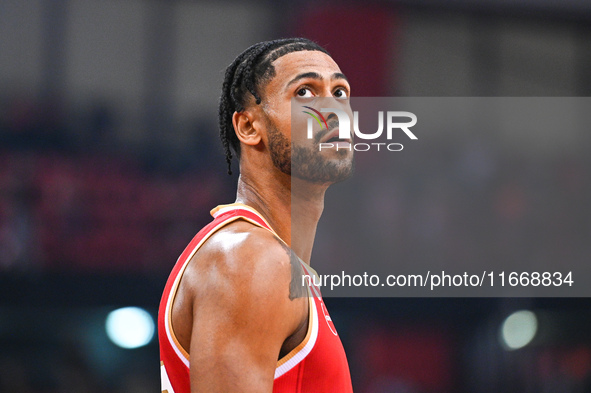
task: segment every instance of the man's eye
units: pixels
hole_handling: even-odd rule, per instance
[[[310,89],[308,88],[301,88],[297,91],[297,95],[300,97],[309,98],[313,97],[313,95]]]
[[[346,90],[342,88],[338,88],[334,93],[334,95],[336,98],[340,98],[343,99],[348,98],[348,94]]]

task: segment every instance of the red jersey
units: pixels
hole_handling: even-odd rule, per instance
[[[352,388],[348,364],[342,344],[317,287],[310,286],[308,330],[305,339],[289,353],[278,360],[275,371],[273,389],[273,393],[352,393]],[[171,309],[183,273],[192,256],[209,237],[225,225],[239,219],[245,220],[275,233],[262,216],[251,207],[242,204],[221,205],[211,211],[214,220],[197,233],[177,261],[166,284],[159,308],[158,327],[160,350],[162,393],[190,393],[190,371],[189,354],[178,342],[172,326]],[[309,266],[301,262],[305,273],[311,276],[315,273]]]

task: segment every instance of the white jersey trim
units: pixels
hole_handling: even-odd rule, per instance
[[[168,375],[165,368],[164,364],[161,361],[161,392],[164,393],[175,393],[171,383],[170,382]]]
[[[311,331],[308,340],[302,349],[301,349],[282,364],[276,368],[274,378],[277,379],[298,365],[312,350],[316,342],[318,335],[318,323],[317,310],[314,298],[310,295],[309,299],[310,307],[310,315],[311,323],[308,327]],[[285,356],[290,356],[289,354]]]

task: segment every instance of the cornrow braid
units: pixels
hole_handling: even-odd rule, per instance
[[[238,158],[240,157],[240,143],[233,128],[232,117],[234,113],[243,111],[247,102],[249,94],[253,96],[257,105],[261,104],[260,88],[276,74],[272,63],[281,56],[292,52],[308,50],[320,51],[329,54],[326,50],[314,42],[304,38],[287,38],[263,42],[252,45],[237,57],[226,69],[219,105],[219,120],[220,136],[225,152],[228,169],[228,173],[232,175],[231,164],[233,156],[232,149]]]

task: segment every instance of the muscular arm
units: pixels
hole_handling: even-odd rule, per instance
[[[307,315],[307,298],[295,295],[292,280],[294,259],[290,257],[289,249],[285,247],[268,231],[250,226],[246,232],[231,230],[221,232],[207,242],[207,246],[186,272],[183,280],[189,283],[187,292],[192,306],[192,322],[190,342],[191,392],[271,392],[276,364],[284,342],[305,323]],[[240,229],[247,223],[236,223],[232,229]]]

